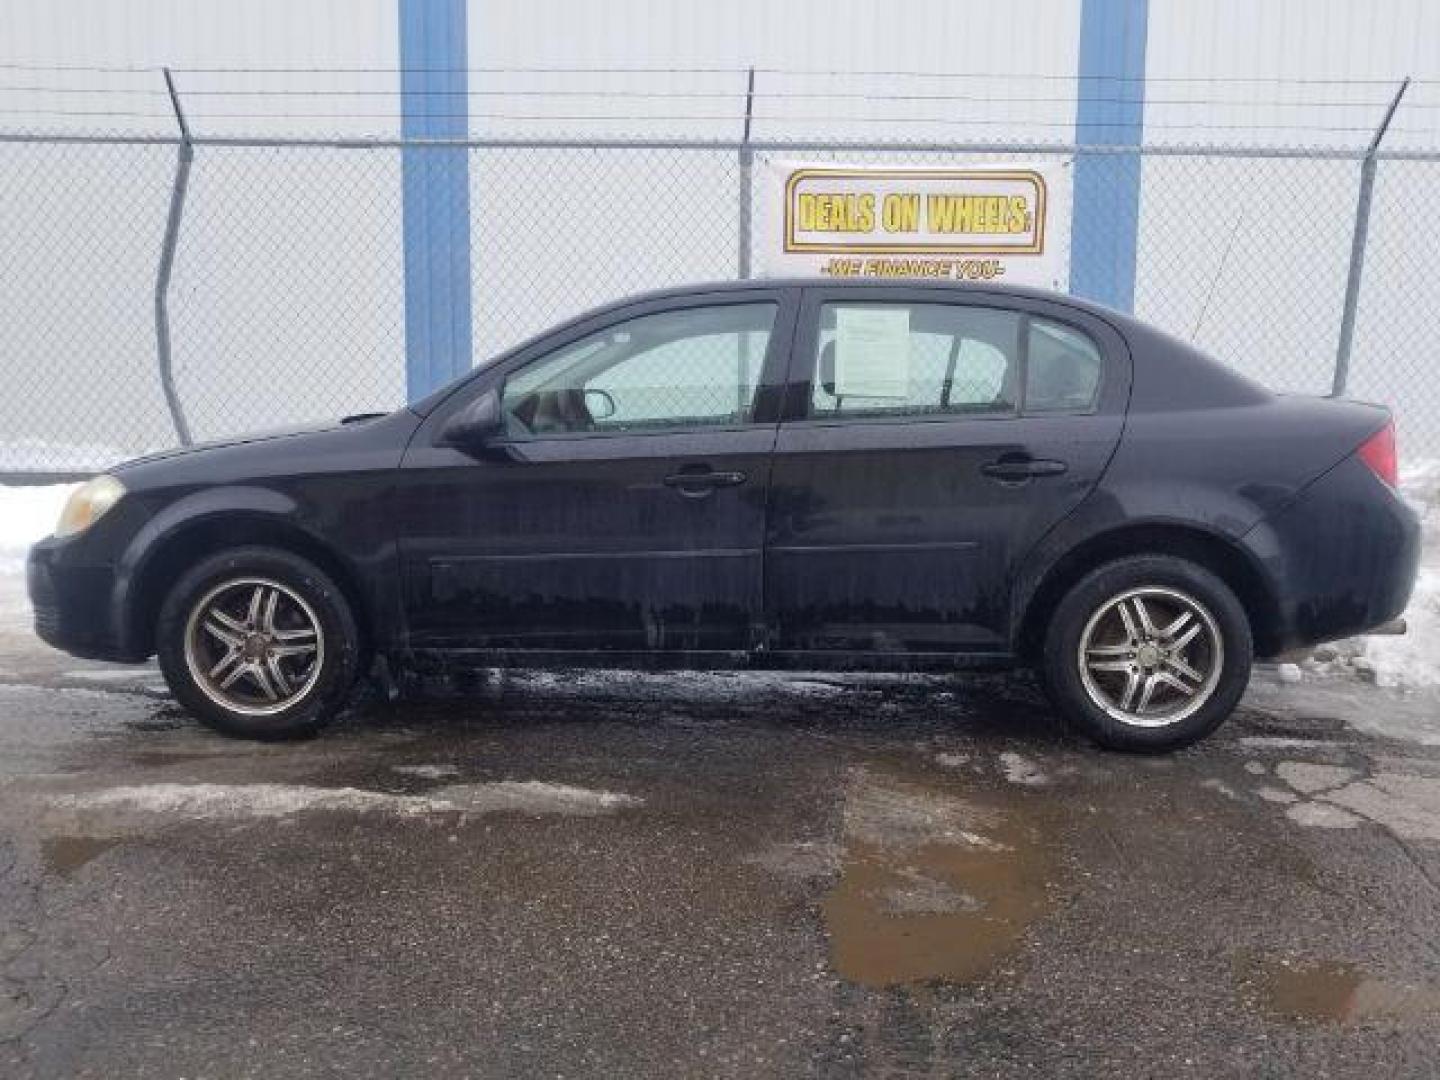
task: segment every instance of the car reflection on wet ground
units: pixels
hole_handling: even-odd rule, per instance
[[[926,1075],[1431,1075],[1440,1049],[1440,714],[1435,700],[1337,684],[1289,686],[1262,674],[1238,716],[1204,745],[1169,758],[1105,755],[1061,732],[1026,679],[570,673],[489,676],[465,694],[408,705],[362,704],[343,725],[309,743],[264,746],[211,736],[172,707],[152,670],[90,667],[17,646],[0,667],[0,1068],[5,1075]]]

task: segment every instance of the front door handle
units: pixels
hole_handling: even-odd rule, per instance
[[[687,497],[702,497],[709,494],[715,489],[743,484],[747,478],[746,473],[734,471],[684,471],[664,477],[663,483],[667,486],[674,488]]]
[[[1007,455],[998,460],[985,463],[980,468],[983,474],[1002,483],[1023,483],[1037,477],[1053,476],[1065,473],[1068,467],[1066,463],[1051,459],[1038,459],[1026,457],[1011,457]]]

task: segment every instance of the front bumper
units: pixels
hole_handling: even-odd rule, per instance
[[[47,644],[81,658],[135,663],[145,657],[128,654],[121,646],[113,614],[112,599],[115,581],[114,567],[106,564],[80,564],[67,559],[67,541],[51,538],[32,546],[27,565],[27,587],[34,614],[35,633]]]

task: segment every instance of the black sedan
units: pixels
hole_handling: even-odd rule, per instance
[[[1273,394],[1169,336],[1116,312],[1047,293],[1002,287],[781,281],[704,286],[653,293],[594,311],[523,344],[426,399],[389,414],[162,454],[121,465],[76,492],[54,536],[32,549],[28,582],[41,638],[78,656],[134,662],[155,654],[176,697],[216,729],[257,738],[309,734],[338,712],[362,670],[396,686],[468,665],[928,670],[1030,664],[1060,711],[1102,745],[1132,749],[1175,748],[1210,733],[1238,703],[1254,659],[1375,628],[1403,610],[1417,569],[1418,521],[1397,496],[1393,424],[1382,407]]]

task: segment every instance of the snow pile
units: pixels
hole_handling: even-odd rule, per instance
[[[53,531],[65,502],[76,485],[48,485],[44,486],[0,486],[0,574],[23,574],[26,555],[30,546]]]
[[[65,502],[76,485],[18,486],[0,485],[0,629],[29,628],[30,610],[25,587],[25,561],[30,545],[52,533]]]
[[[244,785],[162,783],[101,789],[85,793],[56,796],[50,803],[59,823],[78,831],[140,827],[163,822],[282,818],[309,811],[361,813],[378,812],[400,817],[417,817],[449,813],[475,814],[512,813],[535,815],[593,816],[641,806],[644,800],[627,794],[538,781],[503,781],[446,787],[427,795],[404,795],[360,789],[262,783]]]

